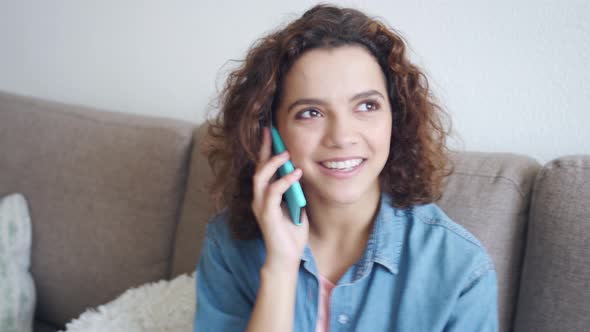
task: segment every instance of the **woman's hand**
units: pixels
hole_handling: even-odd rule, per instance
[[[275,156],[271,154],[271,138],[269,128],[265,127],[263,131],[263,139],[255,174],[253,180],[253,197],[252,208],[263,236],[266,249],[266,259],[264,268],[271,272],[286,272],[298,269],[302,254],[308,239],[309,226],[306,211],[302,211],[300,225],[295,225],[289,215],[285,204],[281,204],[283,195],[293,183],[299,180],[302,175],[302,170],[298,169],[275,181],[271,182],[279,167],[289,160],[289,155],[287,151]]]

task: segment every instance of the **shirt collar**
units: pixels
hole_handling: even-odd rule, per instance
[[[404,240],[404,230],[407,211],[395,208],[392,204],[392,200],[390,195],[382,192],[381,196],[379,209],[364,253],[360,260],[356,263],[358,274],[363,274],[373,263],[377,263],[385,267],[392,273],[397,274],[399,270],[399,266]],[[304,263],[311,272],[316,272],[315,264],[312,264],[313,258],[309,245],[306,245],[302,256]]]
[[[375,219],[374,227],[370,236],[369,243],[373,242],[373,248],[367,246],[367,254],[372,248],[373,250],[373,257],[367,257],[368,260],[379,264],[385,267],[391,272],[395,274],[399,273],[399,265],[404,242],[404,230],[407,218],[407,211],[402,209],[398,209],[393,206],[391,196],[386,193],[382,193],[379,211]]]

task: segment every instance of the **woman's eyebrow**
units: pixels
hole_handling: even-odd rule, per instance
[[[323,100],[314,98],[302,98],[304,99],[299,99],[288,106],[287,113],[291,111],[295,107],[301,105],[318,105],[325,106],[329,103]],[[376,90],[372,89],[367,91],[361,92],[356,94],[349,99],[349,102],[359,99],[368,97],[373,95],[377,95],[384,99],[385,99],[383,95]]]
[[[368,97],[374,95],[378,95],[382,98],[385,99],[383,95],[379,92],[376,90],[372,89],[370,90],[356,94],[352,97],[351,97],[349,101],[351,102],[357,99],[360,99]]]

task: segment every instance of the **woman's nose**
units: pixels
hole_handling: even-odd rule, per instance
[[[355,145],[358,140],[354,126],[354,122],[350,119],[343,117],[336,117],[329,120],[327,125],[325,131],[324,137],[326,146],[330,147],[339,148],[343,148],[351,145]]]

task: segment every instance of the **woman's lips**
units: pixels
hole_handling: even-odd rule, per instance
[[[364,160],[358,165],[350,170],[346,170],[332,169],[326,167],[320,163],[318,163],[321,172],[326,175],[339,179],[346,179],[354,176],[360,172],[364,166],[366,159],[362,159]]]

